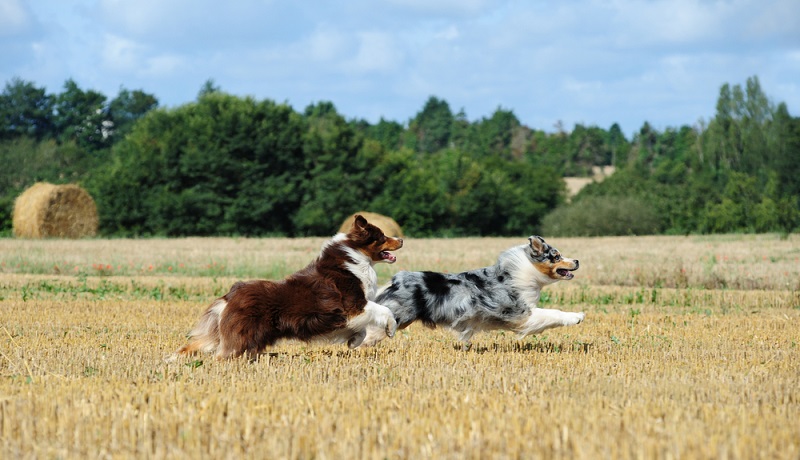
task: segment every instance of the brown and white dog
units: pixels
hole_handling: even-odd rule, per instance
[[[177,354],[190,355],[199,352],[215,352],[218,359],[237,357],[245,353],[252,360],[266,348],[281,339],[324,340],[335,342],[345,342],[352,348],[359,346],[365,337],[367,328],[383,330],[386,336],[392,337],[396,329],[395,317],[389,309],[374,302],[377,285],[377,275],[373,267],[377,262],[394,263],[397,258],[389,252],[403,247],[402,239],[385,236],[381,229],[369,223],[362,215],[357,215],[349,232],[338,234],[324,244],[320,255],[305,268],[280,281],[259,280],[235,283],[227,294],[213,302],[204,313],[190,335],[189,343],[178,349]]]

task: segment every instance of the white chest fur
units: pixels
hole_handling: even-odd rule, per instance
[[[371,262],[368,258],[358,251],[348,248],[347,252],[355,262],[348,262],[344,266],[361,281],[367,300],[374,300],[376,296],[377,286],[377,274]]]

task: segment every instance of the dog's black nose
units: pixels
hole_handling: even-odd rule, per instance
[[[575,259],[575,269],[578,269],[579,267],[579,260]]]

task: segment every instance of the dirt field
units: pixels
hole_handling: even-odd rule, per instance
[[[220,363],[203,356],[167,363],[162,359],[179,346],[205,306],[238,278],[280,277],[305,265],[316,255],[323,239],[222,239],[35,241],[0,239],[0,458],[502,458],[671,458],[800,458],[800,237],[746,236],[547,239],[567,256],[582,260],[575,280],[545,288],[544,307],[587,312],[585,323],[521,340],[502,332],[476,335],[470,351],[463,351],[448,332],[414,325],[372,349],[350,350],[341,345],[281,343],[255,363],[238,360]],[[381,282],[399,270],[457,271],[492,264],[500,250],[526,241],[517,239],[407,239],[394,266],[378,266]]]

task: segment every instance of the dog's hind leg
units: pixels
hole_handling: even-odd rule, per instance
[[[363,329],[358,331],[349,338],[347,342],[348,347],[352,349],[361,346],[367,336],[369,330]]]
[[[580,324],[585,317],[584,313],[563,312],[559,310],[551,309],[534,308],[531,312],[530,316],[513,329],[520,337],[531,334],[535,334],[551,328]]]
[[[464,352],[469,351],[472,346],[471,339],[475,332],[475,330],[471,328],[467,328],[469,329],[457,330],[458,335],[458,339],[461,343],[461,347]]]
[[[166,361],[175,361],[179,355],[193,356],[199,352],[212,352],[220,343],[219,324],[220,317],[227,304],[223,297],[213,302],[203,314],[195,327],[191,332],[189,342],[167,358]]]

